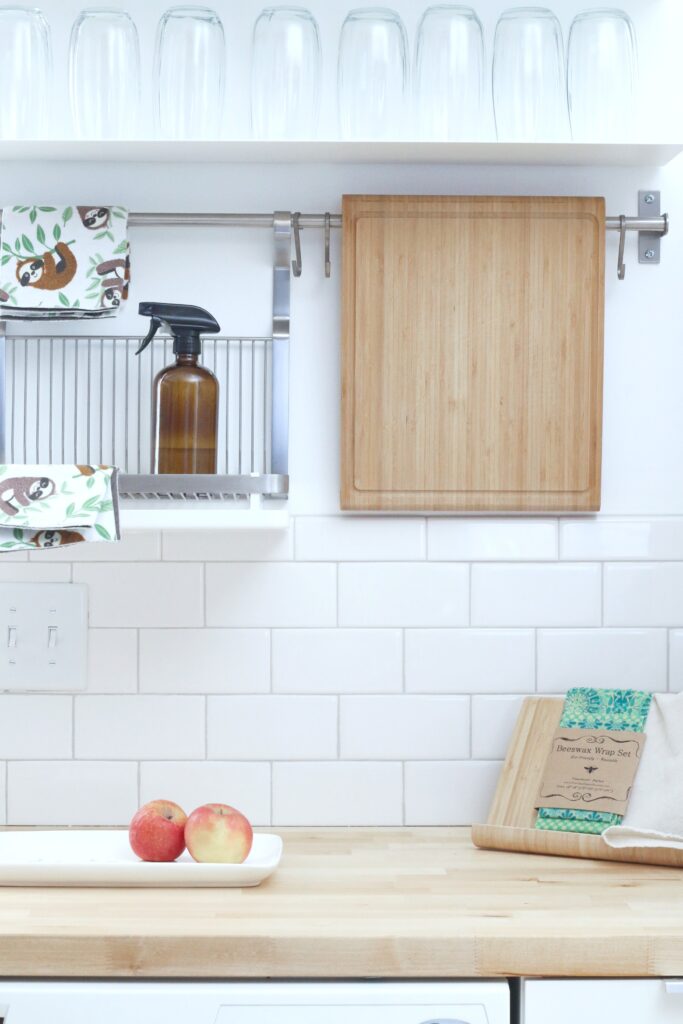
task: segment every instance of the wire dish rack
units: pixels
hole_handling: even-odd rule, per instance
[[[304,227],[324,227],[328,268],[330,215],[303,215],[277,211],[272,214],[130,214],[130,226],[266,227],[273,231],[272,335],[268,337],[211,337],[204,339],[202,361],[219,380],[218,466],[215,474],[152,475],[152,384],[156,372],[173,362],[172,338],[160,336],[137,358],[138,337],[8,334],[6,322],[0,322],[0,462],[39,464],[62,463],[115,465],[120,469],[120,492],[129,508],[186,508],[192,503],[246,504],[251,512],[262,499],[287,498],[289,486],[288,465],[289,353],[291,276],[301,274],[300,230]],[[292,260],[292,239],[297,257]]]
[[[5,338],[5,461],[16,463],[63,463],[115,465],[121,467],[120,488],[122,497],[134,500],[244,500],[253,494],[279,498],[287,495],[287,475],[272,472],[272,382],[273,338],[205,338],[202,362],[219,380],[218,462],[216,475],[151,475],[152,382],[157,371],[173,362],[172,338],[158,338],[138,357],[139,337],[9,336]]]

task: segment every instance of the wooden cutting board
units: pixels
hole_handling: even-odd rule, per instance
[[[559,724],[564,703],[563,698],[547,697],[527,697],[522,705],[486,823],[472,825],[472,839],[477,847],[488,849],[657,865],[683,868],[683,851],[661,848],[610,848],[599,835],[541,830],[534,828],[538,812],[535,806],[552,741]]]
[[[592,511],[600,508],[604,287],[605,212],[603,198],[531,197],[345,196],[343,202],[342,454],[341,507],[348,510],[471,511]]]

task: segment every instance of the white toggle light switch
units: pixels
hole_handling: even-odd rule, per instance
[[[0,647],[0,690],[10,691],[47,690],[71,691],[85,689],[87,682],[87,631],[88,625],[87,586],[80,584],[2,583],[0,587],[0,637],[4,642]]]

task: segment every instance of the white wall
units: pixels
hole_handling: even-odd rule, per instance
[[[12,822],[125,822],[139,800],[163,794],[191,804],[210,799],[234,801],[261,823],[465,823],[484,814],[520,694],[563,691],[571,684],[683,689],[683,310],[679,277],[683,247],[683,162],[664,169],[299,166],[4,165],[0,172],[0,201],[121,202],[136,210],[338,210],[342,192],[605,194],[609,214],[634,213],[639,187],[660,188],[673,221],[660,268],[638,267],[634,239],[629,241],[627,281],[616,281],[616,237],[608,242],[603,514],[577,521],[395,518],[351,519],[338,516],[339,377],[338,364],[340,253],[336,238],[331,282],[322,275],[322,238],[312,232],[304,238],[304,276],[293,287],[291,503],[295,519],[287,535],[131,534],[118,549],[3,558],[0,579],[72,579],[90,584],[92,673],[85,696],[0,696],[0,761],[6,768],[7,819]],[[140,298],[196,302],[212,310],[229,333],[266,333],[269,325],[270,241],[266,234],[137,229],[134,234],[132,299],[116,330],[140,332],[136,309]],[[662,16],[681,19],[679,4],[632,4],[642,41],[676,39],[675,31],[662,32]],[[256,6],[219,4],[235,37],[234,83]],[[642,53],[652,95],[673,101],[659,49]],[[311,5],[320,17],[328,66],[343,3]],[[161,4],[135,5],[146,54]],[[69,20],[77,4],[43,4],[54,22]],[[419,6],[401,4],[412,31]],[[667,137],[675,140],[679,129],[668,109]],[[556,4],[565,22],[576,5]],[[486,6],[489,27],[499,6]]]

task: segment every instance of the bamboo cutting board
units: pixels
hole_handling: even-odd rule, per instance
[[[342,453],[341,507],[350,510],[465,511],[593,511],[600,507],[605,227],[603,198],[525,197],[345,196],[343,202]]]
[[[679,850],[647,848],[611,848],[597,835],[539,830],[534,827],[537,815],[535,804],[553,737],[559,724],[564,702],[562,698],[542,698],[528,697],[523,703],[501,773],[487,823],[472,825],[473,843],[480,848],[666,866],[683,868],[683,852]]]

